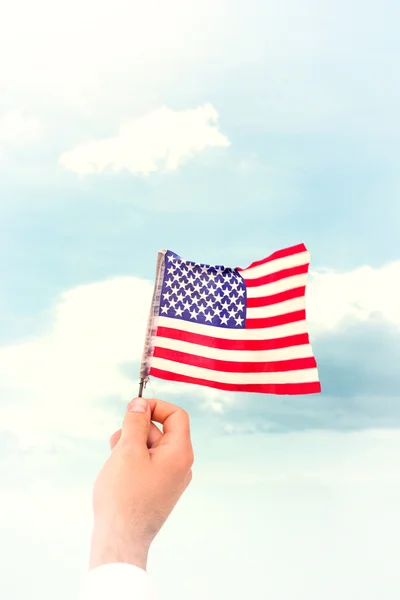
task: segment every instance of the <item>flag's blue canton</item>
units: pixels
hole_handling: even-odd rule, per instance
[[[246,311],[246,288],[243,279],[235,269],[218,266],[208,266],[184,260],[172,252],[167,251],[165,255],[165,270],[162,285],[160,304],[160,315],[192,322],[219,327],[241,329],[245,327]]]

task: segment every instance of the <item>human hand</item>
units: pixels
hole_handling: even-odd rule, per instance
[[[148,552],[152,542],[191,480],[192,475],[191,468],[194,460],[190,434],[189,416],[183,409],[161,400],[138,398],[130,403],[121,429],[110,438],[111,453],[101,470],[94,485],[93,496],[94,523],[90,556],[90,569],[108,563],[123,562],[134,564],[146,570]],[[163,432],[154,424],[152,420],[163,425]]]

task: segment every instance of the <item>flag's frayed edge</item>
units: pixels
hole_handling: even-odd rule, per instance
[[[140,371],[140,381],[146,383],[148,382],[150,372],[151,360],[154,350],[154,346],[153,341],[157,331],[162,285],[164,277],[165,267],[165,255],[168,250],[163,250],[158,252],[155,283],[150,311],[148,319],[147,328]]]

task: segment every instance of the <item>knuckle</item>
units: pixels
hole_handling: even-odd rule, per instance
[[[193,450],[190,446],[188,448],[182,451],[179,458],[178,465],[179,469],[185,471],[191,468],[194,462],[194,457]]]
[[[121,429],[120,429],[116,431],[110,436],[110,443],[116,442],[119,439],[121,435]]]
[[[182,419],[184,419],[189,425],[190,419],[189,413],[184,409],[182,408],[179,408],[179,413]]]
[[[188,455],[187,458],[190,469],[193,466],[194,462],[194,453],[192,448],[190,448],[188,452]]]
[[[182,409],[183,415],[187,418],[188,422],[190,420],[190,416],[188,412],[189,411],[187,411],[184,409]]]

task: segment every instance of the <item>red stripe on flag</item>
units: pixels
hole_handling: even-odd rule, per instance
[[[267,306],[275,304],[300,297],[305,296],[305,286],[300,286],[302,287],[295,288],[279,293],[267,296],[262,297],[250,298],[247,299],[247,308],[254,308]]]
[[[231,384],[211,381],[173,373],[152,367],[150,370],[150,375],[167,380],[200,385],[222,390],[226,391],[249,392],[284,395],[298,395],[318,393],[322,391],[320,382],[293,383],[281,384]]]
[[[285,269],[254,279],[248,279],[244,278],[245,283],[247,288],[257,287],[263,285],[278,281],[286,278],[298,275],[307,273],[309,268],[309,263],[297,266]]]
[[[275,316],[263,318],[246,319],[245,329],[256,329],[273,327],[287,324],[307,319],[306,318],[306,312],[303,308],[302,310]]]
[[[159,326],[157,332],[157,337],[161,337],[169,339],[173,339],[223,350],[254,351],[271,350],[284,348],[301,345],[305,345],[309,343],[309,337],[307,333],[298,334],[279,338],[264,340],[237,340],[218,338],[201,334],[198,334],[172,328]]]
[[[258,373],[295,371],[298,370],[316,368],[316,361],[314,357],[310,357],[267,362],[228,361],[208,358],[160,347],[156,347],[154,351],[154,357],[161,358],[188,365],[215,371],[237,373]]]
[[[250,263],[252,264],[245,268],[237,268],[237,271],[243,271],[254,267],[259,266],[271,261],[282,258],[287,257],[299,253],[307,251],[307,247],[302,243],[285,249],[283,249],[275,252],[268,257],[264,259]]]

